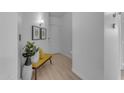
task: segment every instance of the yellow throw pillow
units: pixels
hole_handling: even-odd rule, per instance
[[[39,55],[40,57],[38,58],[42,59],[44,57],[44,53],[42,48],[40,48],[39,51]]]

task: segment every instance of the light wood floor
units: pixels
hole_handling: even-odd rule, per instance
[[[40,66],[42,67],[38,69],[37,74],[37,79],[40,80],[80,80],[80,78],[73,73],[72,70],[72,60],[67,57],[60,54],[57,54],[53,56],[52,61],[53,59],[53,64],[51,64],[48,62],[47,62],[42,66]],[[34,71],[33,73],[33,80],[34,78]]]

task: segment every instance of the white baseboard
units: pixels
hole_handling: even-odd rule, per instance
[[[87,79],[83,76],[78,73],[74,68],[72,68],[72,72],[74,73],[79,77],[81,78],[79,79],[85,80],[89,80]]]
[[[72,59],[72,56],[68,54],[64,54],[71,59]]]
[[[62,54],[70,58],[71,59],[72,59],[72,55],[70,53],[70,55],[66,53],[62,52],[59,52]]]

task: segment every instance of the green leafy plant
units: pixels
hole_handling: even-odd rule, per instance
[[[36,52],[38,52],[39,48],[37,48],[34,42],[31,42],[27,41],[27,43],[24,48],[24,53],[22,54],[24,58],[25,56],[27,58],[25,64],[26,65],[28,66],[32,64],[31,61],[31,57],[35,55]]]

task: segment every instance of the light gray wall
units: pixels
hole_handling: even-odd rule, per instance
[[[17,69],[18,65],[18,48],[17,43],[18,45],[17,34],[18,34],[17,31],[17,23],[18,19],[17,17],[17,13],[2,13],[1,11],[0,16],[0,79],[18,79],[18,67]]]
[[[19,67],[18,68],[20,73],[19,73],[21,77],[21,72],[22,68],[20,66],[24,66],[22,65],[24,64],[26,59],[23,57],[22,56],[22,50],[28,40],[29,41],[35,42],[35,44],[39,47],[44,48],[42,49],[46,52],[49,52],[48,38],[49,26],[49,16],[47,12],[42,13],[38,12],[23,12],[21,13],[22,12],[18,13],[18,31],[20,35],[21,33],[21,38],[22,40],[18,43],[19,47],[19,65],[20,63]],[[32,25],[39,26],[41,19],[43,19],[45,24],[43,25],[42,26],[46,28],[47,28],[47,39],[45,40],[32,40]]]
[[[72,13],[70,12],[68,12],[64,14],[65,15],[61,17],[61,26],[62,24],[61,29],[59,35],[60,33],[60,49],[62,50],[60,50],[62,54],[63,54],[71,58],[72,57],[71,53],[72,49]]]
[[[104,26],[104,79],[115,80],[120,79],[121,74],[120,71],[120,57],[119,52],[120,54],[119,49],[120,45],[119,40],[120,36],[119,38],[119,28],[117,25],[115,30],[114,28],[113,30],[112,25],[114,23],[119,24],[116,22],[120,22],[117,20],[119,19],[113,18],[112,14],[114,13],[109,12],[111,13],[106,12],[108,13],[104,13],[104,23],[105,21]]]
[[[121,54],[121,69],[124,70],[124,12],[122,12],[121,17],[121,52],[120,50]]]
[[[23,47],[25,45],[27,41],[32,41],[32,25],[39,26],[41,18],[43,18],[45,22],[44,28],[45,26],[47,28],[47,32],[49,32],[49,28],[48,24],[49,26],[48,22],[49,24],[48,20],[49,21],[48,17],[48,13],[33,12],[27,12],[23,13],[19,13],[19,16],[21,16],[20,20],[21,20],[20,28],[19,31],[20,29],[19,33],[20,32],[22,36],[22,40],[21,43]],[[33,42],[34,42],[40,47],[44,49],[44,51],[48,52],[49,51],[48,44],[48,38],[45,40],[33,40]]]
[[[72,13],[70,12],[66,12],[68,13],[65,13],[60,16],[60,13],[59,14],[55,13],[54,15],[57,15],[55,16],[50,16],[50,34],[51,32],[50,36],[50,40],[49,43],[51,47],[50,48],[51,52],[56,53],[61,53],[71,58],[71,53],[70,53],[72,50]],[[57,16],[58,14],[59,16]]]
[[[100,12],[102,13],[89,12],[85,13],[85,12],[80,13],[76,12],[78,13],[72,13],[72,24],[73,35],[72,39],[73,43],[72,45],[73,53],[73,61],[72,68],[73,72],[74,72],[83,79],[96,80],[100,79],[104,79],[104,13]]]
[[[61,22],[60,17],[56,16],[50,16],[50,22],[49,20],[50,24],[49,22],[50,30],[50,32],[49,39],[50,37],[49,42],[49,48],[51,53],[59,53],[60,51],[60,42],[61,44],[60,39],[60,34],[59,34],[61,30]]]

